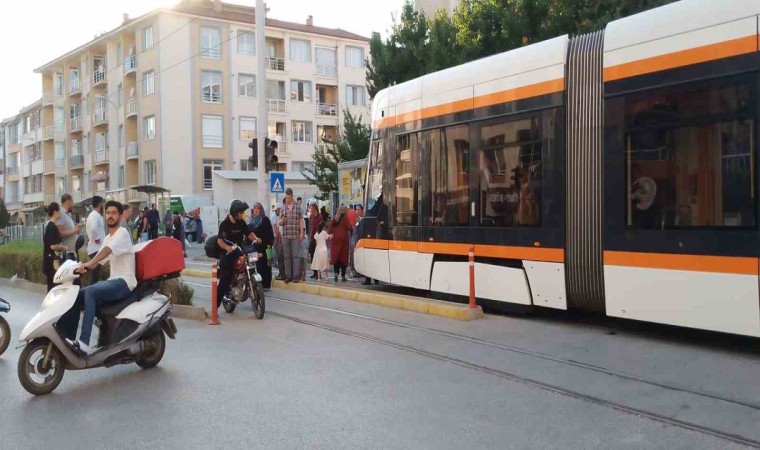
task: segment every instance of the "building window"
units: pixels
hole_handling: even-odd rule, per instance
[[[244,74],[238,74],[239,88],[239,96],[243,97],[254,98],[256,97],[256,78],[254,75]]]
[[[311,46],[310,41],[297,39],[290,39],[290,58],[292,61],[311,62]]]
[[[118,176],[118,188],[124,188],[125,170],[124,165],[120,165],[119,167]]]
[[[308,169],[314,172],[315,166],[316,165],[312,162],[296,161],[292,163],[292,171],[295,172],[302,173],[306,171]]]
[[[307,81],[292,80],[291,83],[291,92],[290,90],[291,101],[298,102],[311,102],[312,95],[311,82]]]
[[[689,84],[643,94],[634,94],[618,100],[618,104],[625,113],[625,137],[627,193],[626,209],[627,227],[643,229],[661,229],[703,227],[754,227],[757,223],[755,213],[755,147],[754,78],[731,77],[698,84]]]
[[[358,86],[346,85],[346,101],[347,105],[352,106],[366,106],[365,93],[365,88],[362,86]]]
[[[124,97],[123,84],[119,83],[117,90],[117,96],[118,94],[117,101],[117,106],[121,107],[124,103]]]
[[[277,122],[268,126],[268,137],[279,142],[280,143],[285,141],[286,133],[286,122]],[[284,150],[281,146],[278,150]]]
[[[150,161],[145,161],[144,165],[145,181],[146,184],[156,184],[157,180],[157,169],[156,160],[148,160]]]
[[[285,100],[285,82],[277,80],[267,80],[267,99]]]
[[[120,149],[125,147],[125,129],[123,124],[120,124],[118,128],[118,144]]]
[[[347,67],[364,68],[365,59],[364,54],[364,49],[359,47],[355,47],[347,46],[345,49],[345,63]]]
[[[145,140],[151,140],[155,139],[156,131],[156,120],[155,116],[148,116],[143,119],[144,137]]]
[[[219,28],[212,28],[202,27],[200,34],[200,49],[201,57],[219,59],[221,56],[221,33]]]
[[[63,89],[64,80],[63,73],[57,72],[54,75],[54,90],[56,95],[63,95]]]
[[[238,54],[251,55],[255,55],[255,34],[253,31],[237,29],[237,48]]]
[[[248,117],[240,117],[239,122],[239,139],[243,141],[249,141],[255,138],[256,134],[257,127],[257,123],[256,118]]]
[[[101,153],[101,154],[108,150],[107,135],[104,133],[97,133],[95,137],[96,137],[95,142],[95,147],[96,153]]]
[[[334,48],[317,47],[315,52],[316,58],[317,73],[321,75],[330,76],[336,76],[337,54]]]
[[[203,102],[216,103],[221,103],[222,97],[221,72],[205,71],[201,71],[201,88],[202,86],[201,98]]]
[[[312,122],[293,121],[292,124],[293,138],[293,142],[300,143],[312,143]]]
[[[116,54],[117,63],[116,64],[117,67],[121,66],[123,58],[122,49],[122,45],[120,41],[117,45]]]
[[[213,190],[213,172],[216,171],[223,170],[223,160],[209,160],[203,159],[203,190]]]
[[[479,183],[480,216],[479,221],[481,226],[511,227],[541,225],[541,159],[542,148],[541,129],[541,115],[479,125],[480,144],[479,159],[480,170]]]
[[[142,51],[146,51],[152,49],[154,44],[153,39],[153,31],[152,27],[147,27],[142,30]]]
[[[202,146],[206,148],[223,148],[224,139],[223,136],[223,116],[207,115],[202,115]]]
[[[65,128],[65,117],[64,108],[61,106],[56,106],[54,112],[54,123],[56,131],[63,131]]]
[[[154,71],[148,71],[143,74],[143,91],[144,95],[152,95],[155,91],[155,75]]]

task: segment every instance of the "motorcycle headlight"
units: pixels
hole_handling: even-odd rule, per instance
[[[257,262],[259,258],[258,259],[258,254],[254,252],[255,253],[252,253],[248,254],[248,262],[249,264],[253,264]]]

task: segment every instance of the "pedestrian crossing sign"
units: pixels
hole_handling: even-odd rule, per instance
[[[285,185],[284,172],[270,172],[270,193],[285,193]]]

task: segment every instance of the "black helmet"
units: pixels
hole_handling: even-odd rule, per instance
[[[236,199],[231,202],[229,210],[230,215],[235,216],[240,213],[242,213],[248,210],[250,206],[246,202]]]

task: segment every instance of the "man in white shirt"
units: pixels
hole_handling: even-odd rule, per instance
[[[84,304],[84,314],[80,336],[77,342],[69,341],[69,344],[83,351],[89,355],[94,352],[89,345],[93,324],[98,303],[111,302],[117,302],[128,296],[137,284],[135,273],[135,259],[132,241],[127,230],[119,226],[123,208],[121,203],[114,201],[108,201],[105,206],[106,222],[108,229],[108,235],[104,238],[100,251],[89,261],[81,265],[78,270],[82,273],[95,269],[103,261],[110,263],[111,277],[105,281],[98,282],[83,289],[78,293],[77,304]]]
[[[103,198],[99,196],[94,196],[92,200],[92,211],[89,215],[86,221],[86,228],[87,236],[89,241],[87,247],[87,254],[91,260],[99,251],[105,237],[105,231],[102,214],[103,208]],[[97,282],[100,278],[100,267],[98,266],[92,270],[90,281]]]

